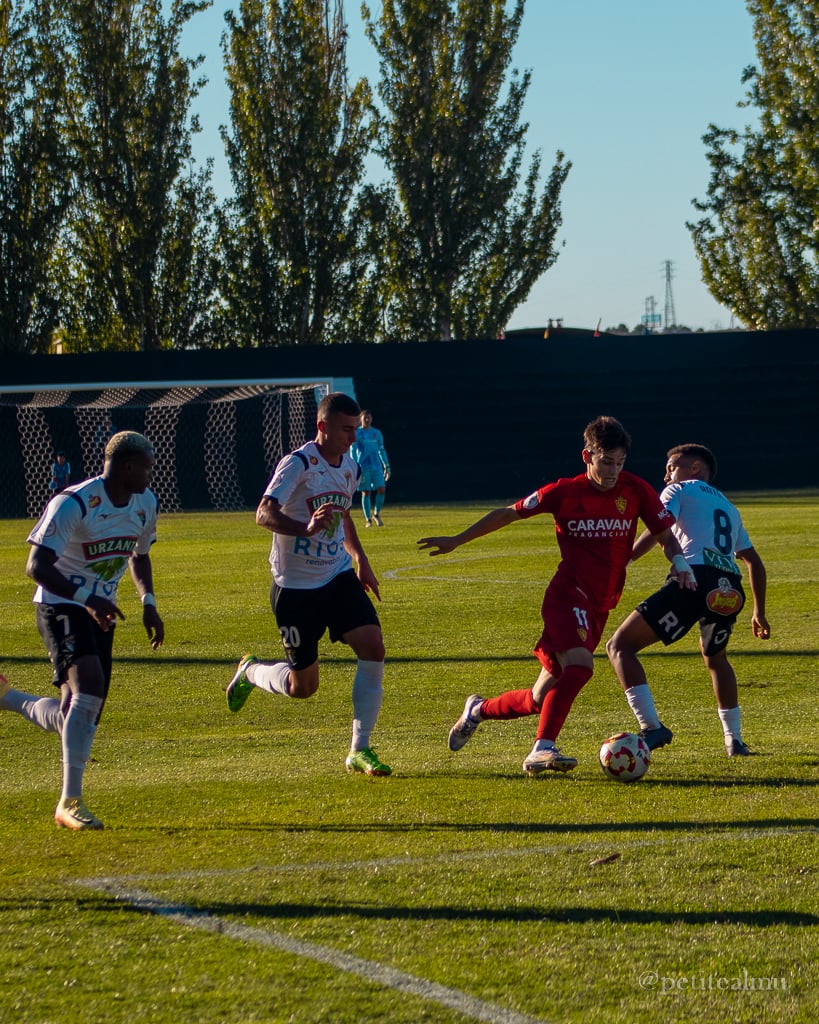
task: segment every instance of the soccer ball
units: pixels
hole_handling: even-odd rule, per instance
[[[646,773],[650,762],[650,751],[644,739],[635,733],[621,732],[606,739],[600,748],[599,758],[604,774],[611,779],[623,782],[637,781]]]

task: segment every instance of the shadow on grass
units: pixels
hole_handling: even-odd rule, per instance
[[[217,919],[240,918],[243,925],[252,927],[255,921],[291,922],[349,918],[352,922],[364,920],[390,922],[452,922],[498,924],[543,923],[572,925],[602,923],[625,925],[684,925],[697,926],[720,925],[766,928],[779,926],[802,927],[819,925],[819,914],[778,909],[732,910],[654,910],[621,906],[568,906],[552,907],[522,906],[510,907],[474,906],[474,894],[470,906],[454,905],[404,906],[387,904],[296,902],[231,902],[183,903],[158,901],[151,907],[130,902],[125,898],[101,894],[94,896],[54,899],[45,897],[0,898],[0,919],[4,913],[18,914],[21,910],[47,913],[92,913],[110,912],[120,917],[124,914],[181,914],[192,919],[211,918]]]
[[[167,826],[148,829],[135,825],[128,830],[134,832],[158,832],[169,835],[202,834],[213,832],[243,833],[247,832],[297,834],[345,834],[378,833],[386,836],[419,833],[456,833],[460,835],[482,833],[505,833],[509,834],[573,836],[579,839],[595,835],[662,832],[723,833],[727,839],[734,833],[742,835],[748,832],[801,832],[807,830],[819,834],[819,825],[816,818],[776,819],[743,821],[698,821],[682,820],[666,821],[568,822],[452,821],[374,822],[330,822],[314,824],[301,824],[278,822],[245,822],[234,819],[230,823],[201,826]]]
[[[461,665],[503,663],[517,663],[533,665],[537,662],[530,652],[506,655],[494,653],[483,656],[478,655],[418,656],[392,656],[387,652],[387,664]],[[181,666],[211,666],[223,669],[235,664],[238,658],[173,656],[167,651],[162,650],[144,656],[114,655],[114,671],[117,664],[128,665],[156,665],[160,663]],[[744,650],[731,648],[731,656],[746,658],[799,658],[819,656],[819,649],[787,650]],[[4,655],[3,665],[48,665],[45,653],[33,655]],[[320,655],[320,665],[351,664],[355,662],[355,656],[351,653],[342,656]],[[641,651],[640,660],[669,657],[665,649]],[[259,657],[265,660],[282,660],[283,654],[274,647],[260,652]],[[674,657],[702,661],[699,651],[679,651],[674,649]],[[599,652],[594,655],[596,661],[607,662],[606,653]]]
[[[136,913],[180,913],[194,917],[207,917],[219,919],[241,917],[243,925],[252,925],[253,920],[283,922],[349,918],[353,922],[362,920],[424,922],[451,922],[501,924],[538,923],[546,922],[569,925],[599,923],[640,925],[677,924],[694,926],[723,925],[764,928],[777,926],[800,927],[819,925],[819,914],[775,909],[733,910],[653,910],[623,907],[550,907],[526,906],[508,907],[474,906],[474,896],[470,906],[449,904],[424,906],[377,905],[351,902],[335,904],[285,902],[277,903],[245,902],[214,902],[152,907],[132,906],[125,908],[122,901],[105,897],[76,900],[78,911],[86,904],[89,911],[109,910],[122,915],[124,908]]]

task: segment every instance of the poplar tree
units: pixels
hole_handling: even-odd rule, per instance
[[[526,175],[522,175],[527,126],[520,118],[531,75],[508,70],[524,10],[524,0],[509,5],[505,0],[384,0],[377,18],[364,6],[367,30],[380,58],[380,111],[378,150],[391,174],[396,197],[390,215],[392,265],[388,315],[392,333],[412,339],[497,336],[538,279],[557,259],[556,236],[561,223],[560,193],[570,167],[560,151],[544,185],[540,185],[541,155],[535,152]]]
[[[763,329],[815,327],[819,318],[819,138],[819,0],[747,0],[753,20],[758,65],[746,68],[742,79],[748,88],[743,105],[755,113],[755,123],[738,130],[710,125],[704,137],[711,174],[706,199],[693,203],[705,216],[689,225],[705,282],[716,299],[728,307],[748,328]]]
[[[47,352],[60,318],[50,272],[51,257],[71,194],[71,165],[60,131],[60,111],[62,79],[59,61],[50,49],[42,45],[42,27],[51,23],[50,3],[23,4],[0,0],[0,351],[8,353]]]
[[[226,13],[228,30],[222,41],[229,87],[231,129],[223,132],[235,196],[221,211],[219,238],[225,342],[249,345],[315,344],[367,339],[377,305],[372,299],[374,282],[367,255],[367,210],[373,194],[359,188],[373,135],[369,113],[370,91],[364,78],[351,86],[347,81],[346,52],[347,32],[342,2],[327,0],[242,0],[238,15]]]
[[[215,201],[209,184],[210,168],[195,169],[191,154],[191,133],[199,128],[189,109],[204,81],[191,77],[202,58],[182,58],[179,48],[181,31],[192,16],[209,5],[209,0],[94,0],[63,0],[54,20],[53,47],[65,57],[67,72],[66,137],[77,159],[77,194],[57,257],[61,274],[65,342],[70,351],[97,349],[149,350],[208,342],[213,272],[209,221]]]

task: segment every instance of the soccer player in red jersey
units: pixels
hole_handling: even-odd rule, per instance
[[[680,587],[695,588],[694,576],[671,530],[674,516],[664,508],[651,484],[623,469],[632,439],[615,418],[601,415],[586,426],[583,437],[584,474],[550,483],[512,505],[493,510],[456,536],[422,538],[418,543],[432,555],[448,554],[462,545],[525,518],[546,512],[553,515],[561,560],[545,592],[541,612],[545,628],[533,651],[542,666],[533,688],[513,690],[487,700],[476,694],[467,698],[463,713],[449,733],[449,748],[455,752],[463,747],[483,720],[506,720],[531,715],[540,715],[536,743],[522,765],[525,773],[535,776],[546,770],[567,772],[577,766],[577,760],[561,753],[555,743],[577,695],[593,674],[593,654],[600,641],[608,615],[620,599],[639,519],[656,538],[677,576]]]

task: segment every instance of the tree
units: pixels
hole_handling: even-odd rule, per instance
[[[195,119],[188,120],[190,104],[204,82],[190,78],[201,59],[183,59],[179,52],[180,33],[189,19],[210,4],[208,0],[97,0],[65,0],[55,16],[53,47],[67,58],[66,134],[77,161],[77,194],[57,257],[62,286],[65,340],[70,349],[134,349],[146,351],[179,345],[207,343],[213,272],[209,223],[214,201],[209,184],[210,167],[196,171],[191,160],[191,132],[199,129]]]
[[[10,353],[43,352],[49,349],[52,334],[59,322],[58,307],[50,275],[51,257],[72,191],[69,155],[60,136],[60,115],[62,77],[56,55],[42,44],[42,28],[51,21],[50,3],[15,4],[9,0],[0,0],[0,351]]]
[[[689,225],[705,282],[716,299],[731,309],[739,320],[756,329],[815,327],[819,318],[819,276],[816,269],[819,252],[819,2],[815,0],[748,0],[748,9],[754,19],[758,66],[745,69],[742,81],[749,86],[744,105],[755,109],[759,122],[740,131],[710,126],[704,137],[711,173],[706,200],[693,203],[706,216]]]
[[[536,281],[557,260],[555,237],[561,223],[560,192],[570,167],[560,152],[543,188],[539,189],[541,157],[536,153],[519,191],[527,126],[519,121],[531,74],[512,73],[505,99],[501,95],[524,10],[524,0],[517,0],[508,14],[506,0],[384,0],[378,20],[364,7],[368,34],[380,57],[381,75],[379,92],[384,108],[380,116],[378,150],[391,172],[397,196],[390,217],[392,261],[390,323],[395,335],[415,338],[496,336]]]
[[[227,12],[228,32],[222,40],[231,99],[231,132],[222,129],[236,195],[220,215],[221,289],[225,318],[233,330],[227,340],[247,345],[314,344],[354,340],[373,330],[372,316],[378,305],[372,299],[373,281],[368,271],[366,240],[370,225],[362,219],[376,200],[373,190],[357,192],[374,135],[369,114],[370,92],[366,79],[348,86],[346,63],[346,26],[341,0],[241,0],[239,17]]]

